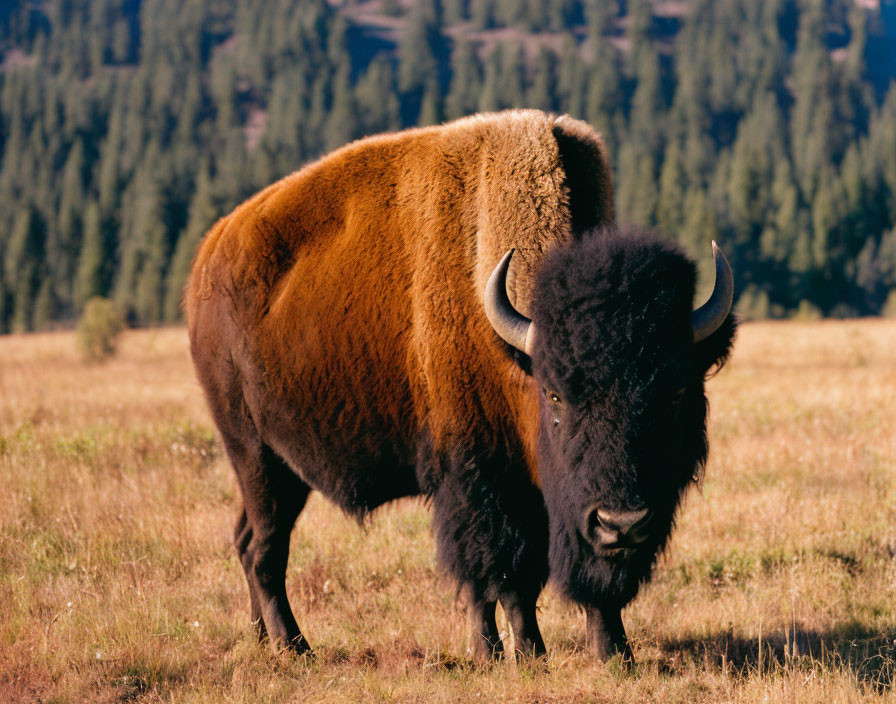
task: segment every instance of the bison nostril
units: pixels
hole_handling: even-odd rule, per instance
[[[613,542],[630,536],[633,542],[642,542],[643,537],[638,534],[639,530],[645,528],[652,518],[652,512],[647,508],[636,511],[628,511],[620,512],[593,507],[586,512],[585,525],[585,535],[591,542]]]
[[[597,510],[596,515],[597,519],[601,526],[608,530],[614,531],[618,529],[612,513],[602,510]]]
[[[586,512],[584,526],[584,536],[590,541],[594,542],[598,537],[598,529],[604,526],[603,525],[599,515],[600,511],[595,509]]]

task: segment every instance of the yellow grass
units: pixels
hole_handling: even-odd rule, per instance
[[[353,701],[450,702],[817,702],[894,701],[896,688],[896,322],[755,323],[743,327],[731,365],[710,383],[712,455],[702,493],[692,493],[655,579],[623,614],[640,664],[628,674],[615,663],[597,665],[582,648],[585,618],[548,588],[540,602],[540,619],[550,653],[546,666],[474,668],[469,657],[470,631],[462,600],[435,563],[427,508],[417,500],[384,508],[362,529],[315,494],[294,532],[288,584],[297,619],[318,652],[313,662],[276,655],[255,643],[248,621],[247,589],[229,541],[238,504],[233,479],[191,371],[183,329],[126,333],[117,359],[92,367],[79,361],[73,334],[0,337],[0,701],[348,702]]]

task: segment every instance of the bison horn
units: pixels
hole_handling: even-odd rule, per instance
[[[695,343],[707,338],[721,326],[731,310],[733,299],[733,277],[731,269],[725,256],[714,240],[712,243],[716,273],[714,289],[709,299],[691,314],[693,333]]]
[[[509,264],[515,249],[511,249],[503,257],[490,276],[485,288],[484,299],[485,314],[500,338],[513,347],[531,356],[534,333],[534,327],[533,322],[515,309],[509,300],[506,289],[506,282]]]

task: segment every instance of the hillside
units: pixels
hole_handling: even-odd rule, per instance
[[[862,315],[896,310],[896,89],[896,3],[871,0],[718,0],[611,1],[367,0],[363,2],[208,0],[15,1],[0,10],[0,207],[8,216],[0,227],[0,331],[41,329],[75,319],[90,295],[112,296],[136,325],[178,319],[180,291],[196,244],[209,225],[247,195],[325,152],[362,135],[511,107],[536,107],[587,119],[606,136],[616,171],[618,220],[657,226],[704,259],[710,238],[720,240],[735,268],[741,311],[749,316]]]

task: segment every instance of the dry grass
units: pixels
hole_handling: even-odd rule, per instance
[[[711,383],[713,453],[705,487],[688,500],[676,536],[653,582],[624,613],[640,664],[632,673],[594,663],[583,650],[584,618],[548,590],[542,598],[540,618],[551,655],[545,667],[476,669],[469,660],[470,633],[463,605],[434,562],[428,510],[416,500],[385,508],[363,530],[315,495],[294,533],[288,582],[298,619],[318,653],[312,662],[275,655],[254,642],[248,622],[247,587],[228,540],[237,506],[234,483],[191,371],[183,329],[126,333],[118,358],[96,367],[80,362],[72,334],[0,337],[0,702],[167,701],[189,702],[508,701],[539,702],[804,702],[893,701],[896,684],[896,322],[857,322],[754,324],[743,327],[732,364]]]

